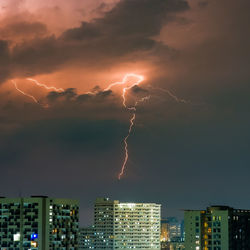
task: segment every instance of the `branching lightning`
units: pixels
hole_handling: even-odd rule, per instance
[[[144,81],[144,76],[135,74],[133,73],[128,73],[130,74],[126,74],[120,82],[111,83],[104,91],[108,91],[109,90],[113,87],[119,85],[124,85],[128,83],[130,77],[137,80],[134,83],[129,86],[124,87],[122,90],[123,105],[128,111],[133,111],[132,115],[130,119],[130,124],[127,136],[125,137],[123,141],[124,145],[125,156],[120,173],[118,175],[118,179],[120,180],[124,174],[124,173],[129,156],[128,145],[128,139],[131,133],[135,123],[136,117],[136,108],[138,104],[147,100],[151,97],[150,96],[144,97],[138,101],[132,106],[128,107],[126,101],[126,97],[127,91],[134,87],[135,86],[137,86]]]
[[[131,78],[132,77],[137,79],[137,81],[135,83],[128,87],[123,88],[122,99],[123,97],[123,105],[126,109],[127,108],[126,101],[126,93],[127,91],[135,86],[138,86],[144,79],[144,77],[143,76],[132,73],[128,73],[130,74],[126,74],[123,78],[122,81],[113,83],[109,85],[105,90],[104,88],[104,91],[108,91],[109,90],[113,87],[119,85],[123,85],[127,83],[129,78]]]
[[[117,85],[123,85],[127,83],[129,78],[134,77],[132,78],[137,78],[138,80],[131,86],[127,88],[124,89],[126,89],[125,91],[126,93],[126,90],[131,88],[135,86],[140,84],[144,79],[144,77],[143,76],[132,73],[130,73],[126,74],[123,78],[122,81],[113,83],[111,83],[108,87],[104,89],[104,91],[108,91],[109,90],[113,87]]]
[[[179,98],[170,91],[166,89],[158,87],[154,87],[150,86],[151,89],[158,90],[166,93],[177,102],[179,103],[183,103],[185,104],[189,103],[189,102],[183,99]]]
[[[14,85],[17,91],[26,96],[32,99],[35,103],[39,104],[38,100],[37,100],[34,96],[27,93],[26,93],[18,88],[17,84],[13,79],[12,82]]]
[[[126,97],[127,91],[134,87],[134,86],[138,86],[144,79],[143,75],[139,75],[132,73],[128,73],[130,74],[126,74],[123,78],[122,81],[118,82],[111,83],[108,87],[104,89],[104,91],[108,91],[109,90],[115,86],[120,85],[127,85],[131,77],[135,82],[129,86],[127,86],[122,89],[122,93],[123,105],[127,110],[132,111],[133,111],[132,116],[130,120],[130,124],[127,136],[123,139],[124,144],[125,158],[123,162],[121,170],[118,176],[118,180],[119,179],[123,176],[128,159],[129,155],[128,146],[128,139],[134,126],[135,121],[136,117],[136,108],[139,103],[144,102],[144,101],[149,99],[151,97],[145,97],[135,103],[134,106],[128,107],[126,101]],[[41,83],[36,80],[31,78],[29,78],[25,79],[31,82],[40,87],[42,87],[46,89],[47,90],[53,90],[57,92],[64,92],[64,89],[51,86],[50,87],[45,84]],[[12,81],[17,91],[18,91],[24,95],[31,98],[36,103],[40,105],[38,101],[34,96],[27,93],[19,89],[15,81]],[[86,92],[86,94],[89,94],[94,95],[94,93],[92,92]]]
[[[41,83],[34,79],[30,78],[26,78],[26,80],[30,81],[36,85],[40,87],[42,87],[46,89],[47,90],[53,90],[57,92],[64,92],[64,89],[60,88],[57,88],[53,86],[50,86],[50,87],[42,83]],[[17,84],[13,79],[12,82],[14,85],[17,91],[26,96],[31,98],[34,102],[44,107],[44,108],[48,108],[48,107],[47,103],[46,105],[41,105],[39,102],[33,95],[29,94],[18,88]]]
[[[57,92],[63,92],[66,91],[62,88],[57,88],[53,86],[48,87],[48,86],[42,83],[41,83],[34,79],[30,78],[26,78],[26,80],[30,81],[36,84],[37,86],[42,87],[43,87],[47,90],[53,90]]]
[[[132,73],[128,73],[123,77],[122,81],[111,83],[108,87],[103,90],[107,91],[116,86],[125,85],[122,89],[122,103],[125,108],[133,114],[129,120],[130,123],[127,135],[123,140],[125,156],[122,164],[121,169],[118,175],[119,181],[123,177],[129,157],[128,140],[135,124],[137,107],[140,103],[144,102],[150,99],[150,96],[144,97],[134,103],[134,105],[130,106],[127,105],[127,92],[134,87],[140,85],[144,80],[144,76]],[[62,88],[57,88],[53,86],[48,86],[45,84],[41,83],[36,80],[31,78],[27,78],[27,80],[33,83],[39,87],[43,87],[47,90],[52,90],[58,92],[63,92],[66,91]],[[152,89],[158,90],[166,93],[178,103],[188,103],[188,101],[179,98],[171,92],[169,90],[158,87],[148,86]],[[18,88],[17,84],[13,79],[12,81],[17,91],[26,96],[32,99],[37,104],[41,105],[37,99],[32,95],[25,92]],[[95,95],[95,92],[86,92],[85,94]],[[128,84],[132,81],[133,79],[133,84]],[[47,105],[43,107],[48,107]]]
[[[125,137],[123,143],[124,141],[125,158],[123,162],[121,170],[118,176],[119,181],[120,180],[124,173],[125,168],[128,160],[129,155],[128,148],[128,143],[127,141],[131,133],[135,123],[136,115],[136,108],[138,104],[145,101],[150,99],[150,96],[149,96],[141,98],[139,101],[137,101],[133,107],[129,107],[126,109],[131,110],[133,110],[134,111],[130,120],[130,124],[127,136]]]
[[[118,82],[110,84],[105,90],[108,90],[114,86],[118,85],[122,85],[126,83],[127,82],[129,77],[133,77],[138,79],[135,83],[128,87],[124,87],[123,90],[122,94],[123,102],[123,106],[127,109],[133,112],[132,116],[130,120],[130,124],[127,136],[124,139],[124,146],[125,156],[120,173],[119,172],[118,179],[120,180],[124,174],[124,173],[129,156],[128,146],[128,142],[127,142],[130,135],[134,126],[136,118],[136,113],[137,109],[136,109],[138,104],[147,100],[151,97],[147,96],[142,98],[138,101],[136,102],[134,106],[128,107],[126,103],[126,95],[127,91],[135,86],[139,85],[144,79],[144,77],[140,75],[132,74],[126,74],[121,82]],[[170,91],[169,90],[158,87],[150,87],[153,89],[159,90],[164,92],[166,93],[177,102],[180,103],[189,103],[185,100],[179,98]]]
[[[136,117],[136,115],[134,112],[130,120],[130,124],[127,136],[124,139],[124,146],[125,154],[125,158],[123,162],[121,170],[118,176],[119,181],[120,180],[124,173],[125,168],[128,160],[129,155],[128,148],[128,143],[127,141],[131,133],[132,129],[133,128]]]

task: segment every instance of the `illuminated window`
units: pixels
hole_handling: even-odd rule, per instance
[[[13,240],[16,241],[20,241],[20,233],[16,233],[15,235],[14,233]]]
[[[31,241],[31,247],[38,247],[38,243],[34,241]]]

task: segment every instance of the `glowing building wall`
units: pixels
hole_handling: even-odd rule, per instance
[[[95,202],[95,228],[96,232],[95,249],[100,249],[160,249],[160,227],[161,205],[153,203],[121,203],[118,201],[110,201],[109,199],[101,198]]]
[[[160,236],[161,242],[164,242],[169,241],[169,233],[168,224],[168,220],[166,219],[161,219],[161,238]]]

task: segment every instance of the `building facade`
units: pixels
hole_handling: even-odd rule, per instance
[[[184,214],[185,228],[185,245],[186,249],[203,250],[245,250],[250,249],[250,210],[234,209],[230,207],[224,206],[213,206],[208,208],[205,210],[186,210]]]
[[[82,228],[79,229],[79,249],[94,249],[95,247],[95,230],[93,225],[92,227]]]
[[[184,242],[183,225],[183,221],[179,221],[176,217],[167,217],[161,219],[161,249],[168,250],[180,250],[184,249]]]
[[[172,242],[162,242],[161,249],[164,250],[183,250],[185,249],[184,242],[174,241],[170,241]]]
[[[154,249],[160,249],[160,227],[161,205],[153,203],[122,203],[118,201],[112,201],[106,198],[98,198],[95,203],[95,215],[94,224],[96,237],[95,238],[95,248],[98,249]]]
[[[0,198],[0,242],[1,250],[18,249],[22,250],[31,249],[43,250],[54,249],[70,249],[75,250],[78,246],[78,240],[79,208],[78,201],[66,199],[54,199],[43,196],[33,196],[29,198]]]
[[[184,239],[183,221],[179,221],[176,217],[167,217],[161,219],[161,241],[164,242],[169,242],[174,241],[172,242],[179,241],[183,241]]]

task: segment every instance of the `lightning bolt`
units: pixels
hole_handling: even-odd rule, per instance
[[[134,112],[130,120],[130,124],[127,136],[123,139],[124,145],[125,157],[122,165],[120,173],[118,175],[118,179],[120,180],[124,174],[125,168],[129,157],[128,144],[128,139],[130,135],[135,124],[136,116],[136,108],[138,104],[145,101],[150,99],[150,96],[149,96],[141,98],[139,101],[138,100],[135,104],[135,106],[127,108],[129,110],[133,110]]]
[[[124,87],[123,90],[122,95],[123,101],[123,105],[127,110],[134,111],[130,120],[130,124],[127,136],[124,139],[124,146],[125,156],[120,173],[118,175],[118,179],[120,180],[124,174],[124,173],[129,156],[128,145],[128,139],[130,135],[135,124],[137,107],[139,103],[143,102],[149,99],[150,97],[151,96],[147,96],[142,98],[138,101],[136,102],[134,106],[128,107],[126,103],[126,95],[127,91],[135,86],[138,86],[141,82],[145,81],[143,76],[130,73],[131,74],[126,74],[121,82],[116,82],[109,85],[105,90],[108,90],[113,87],[117,85],[123,85],[127,82],[129,77],[133,77],[138,79],[135,83],[128,87]],[[170,91],[169,90],[158,87],[150,87],[153,89],[159,90],[166,93],[177,102],[179,103],[183,103],[187,104],[188,103],[186,100],[179,98]]]
[[[46,89],[47,90],[53,90],[57,92],[64,92],[64,89],[62,88],[57,88],[53,86],[48,86],[42,83],[41,83],[34,79],[30,78],[27,78],[25,79],[31,82],[40,87],[42,87]],[[17,84],[13,79],[12,82],[14,85],[17,91],[18,91],[22,94],[26,96],[31,98],[34,102],[40,105],[41,105],[37,99],[32,95],[25,92],[18,88]],[[43,108],[48,108],[48,105],[46,104],[41,106],[45,107]]]
[[[128,73],[123,77],[122,81],[111,83],[108,87],[104,89],[104,91],[108,91],[109,90],[115,86],[120,85],[124,85],[128,83],[130,79],[131,78],[135,79],[135,82],[129,86],[124,87],[122,90],[122,94],[123,104],[124,108],[125,108],[130,111],[133,111],[132,116],[130,120],[130,124],[127,136],[123,139],[124,145],[125,157],[122,166],[121,170],[118,176],[119,181],[120,180],[124,173],[129,156],[128,145],[128,139],[131,133],[135,123],[136,115],[136,108],[138,104],[145,101],[149,99],[151,97],[144,97],[135,103],[134,106],[128,107],[126,103],[126,97],[127,91],[134,87],[134,86],[138,86],[144,80],[144,76],[135,74],[133,73]],[[45,84],[41,83],[34,79],[30,78],[25,79],[29,81],[40,87],[42,87],[46,89],[47,90],[53,90],[57,92],[64,92],[64,89],[51,86],[50,87]],[[19,89],[15,81],[12,80],[13,83],[17,91],[18,91],[24,95],[31,98],[36,103],[40,105],[38,101],[34,96],[27,93]],[[86,94],[90,94],[93,95],[96,93],[90,92],[86,92]]]
[[[170,91],[166,89],[158,87],[149,86],[151,89],[158,90],[166,93],[177,102],[179,103],[183,103],[186,104],[190,102],[183,99],[179,98]]]
[[[131,87],[127,88],[124,89],[129,89],[135,86],[135,85],[139,85],[144,79],[144,76],[135,74],[133,73],[129,73],[127,74],[123,77],[122,81],[118,82],[112,83],[106,88],[105,87],[104,91],[108,91],[109,90],[113,87],[117,85],[123,85],[127,83],[129,78],[133,77],[138,79]]]
[[[151,97],[152,96],[147,96],[140,99],[140,100],[135,103],[135,111],[138,104],[150,99]]]
[[[107,88],[104,89],[104,91],[107,91],[116,86],[121,85],[128,85],[130,79],[132,78],[135,82],[129,86],[127,86],[123,87],[122,92],[122,99],[123,99],[122,103],[125,109],[132,112],[131,118],[129,120],[130,123],[127,135],[126,136],[123,140],[125,156],[122,164],[121,169],[118,175],[119,180],[123,177],[129,157],[128,142],[128,140],[135,125],[136,117],[137,106],[141,103],[146,101],[150,99],[150,96],[146,96],[135,102],[136,103],[132,106],[128,106],[127,103],[127,92],[134,87],[140,85],[144,80],[144,76],[135,74],[133,73],[128,73],[123,77],[122,81],[115,82],[110,84]],[[46,89],[47,90],[53,90],[57,92],[63,92],[66,91],[62,88],[57,88],[53,86],[50,86],[50,87],[45,84],[41,83],[36,80],[31,78],[29,78],[25,79],[31,82],[40,87],[42,87]],[[166,93],[177,102],[180,103],[189,103],[185,100],[179,98],[170,91],[159,87],[155,87],[149,86],[150,88],[161,91]],[[17,84],[13,79],[12,81],[13,83],[17,91],[18,91],[22,94],[32,99],[36,103],[40,105],[39,101],[32,95],[26,93],[20,89],[18,88]],[[96,95],[95,94],[94,92],[86,92],[86,94]]]
[[[144,76],[135,74],[133,73],[128,73],[130,74],[126,74],[123,78],[122,81],[118,82],[112,83],[105,89],[104,90],[104,91],[108,91],[109,90],[113,87],[119,85],[123,85],[127,83],[129,78],[134,77],[132,78],[137,78],[137,81],[135,83],[128,87],[123,88],[122,99],[123,97],[123,105],[126,109],[127,108],[126,101],[126,95],[127,91],[135,86],[137,86],[142,82],[144,81]]]
[[[34,102],[38,104],[39,104],[38,100],[32,95],[31,95],[27,93],[26,93],[18,88],[17,84],[13,79],[12,82],[14,85],[17,91],[26,96],[32,99],[33,99]]]
[[[57,88],[53,86],[48,87],[48,86],[42,83],[41,83],[34,79],[30,78],[26,78],[26,80],[30,81],[36,84],[37,86],[42,87],[43,87],[47,90],[53,90],[57,92],[63,92],[66,91],[62,88]]]
[[[130,124],[127,136],[124,139],[124,145],[125,155],[125,159],[124,159],[120,173],[118,175],[118,179],[120,180],[124,173],[125,169],[128,159],[129,155],[128,146],[128,142],[127,142],[132,130],[136,118],[136,114],[134,112],[130,120]]]
[[[126,101],[127,103],[126,97],[127,91],[136,86],[140,85],[144,80],[144,76],[135,74],[133,73],[128,73],[123,77],[122,81],[111,83],[108,87],[104,89],[104,91],[108,91],[109,90],[113,87],[119,85],[124,85],[128,83],[130,78],[136,79],[134,83],[129,86],[124,87],[122,90],[123,105],[127,110],[132,111],[133,111],[132,115],[130,119],[130,124],[127,135],[126,136],[123,141],[124,145],[125,157],[119,174],[118,175],[118,179],[120,180],[124,174],[129,156],[128,144],[128,140],[133,128],[135,124],[137,107],[139,103],[143,102],[149,99],[150,97],[151,96],[144,97],[142,98],[138,101],[132,106],[128,107]]]

